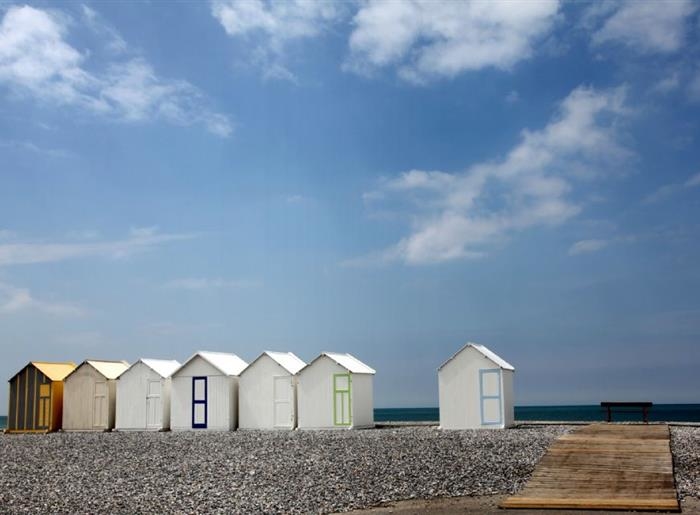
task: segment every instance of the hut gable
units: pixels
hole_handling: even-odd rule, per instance
[[[513,366],[495,353],[483,345],[469,342],[442,364],[438,370],[440,370],[454,360],[454,359],[465,351],[471,350],[477,352],[490,361],[500,369],[513,371],[515,370]]]
[[[142,363],[155,372],[162,378],[167,378],[171,376],[181,365],[177,360],[167,360],[151,359],[145,358],[140,360],[141,364]]]
[[[264,351],[261,355],[256,358],[246,369],[242,371],[240,375],[244,375],[247,371],[252,370],[254,365],[266,356],[270,358],[288,373],[294,375],[306,366],[305,362],[291,352]]]
[[[327,358],[334,362],[348,372],[354,374],[376,374],[376,371],[350,354],[346,353],[324,352],[305,367],[309,367],[316,361],[323,358]]]
[[[107,379],[111,380],[116,378],[129,368],[129,363],[125,361],[113,361],[91,360],[87,360],[83,363],[87,363],[103,376]]]
[[[199,351],[186,360],[184,364],[177,369],[171,374],[174,376],[202,376],[207,375],[216,376],[220,375],[229,376],[238,376],[249,365],[235,354],[205,351]]]
[[[76,364],[72,362],[30,362],[34,366],[52,381],[62,381],[76,368]]]

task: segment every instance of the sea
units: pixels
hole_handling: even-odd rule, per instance
[[[606,414],[599,405],[576,405],[572,406],[515,406],[515,420],[524,422],[529,421],[559,421],[570,422],[579,421],[592,422],[605,420]],[[426,422],[439,420],[439,410],[436,406],[431,408],[379,408],[374,410],[375,422]],[[700,422],[700,404],[654,404],[649,413],[649,421]],[[641,415],[638,411],[626,413],[622,412],[614,412],[613,421],[641,421]],[[0,429],[6,428],[7,416],[0,416]]]

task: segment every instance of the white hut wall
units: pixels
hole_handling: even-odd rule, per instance
[[[352,405],[353,409],[352,418],[352,427],[359,428],[374,427],[373,389],[373,382],[374,376],[370,374],[353,374],[351,384]]]
[[[298,400],[298,427],[302,429],[337,428],[334,424],[333,383],[333,374],[348,374],[347,370],[337,364],[329,358],[321,357],[299,374],[297,390]]]
[[[64,390],[64,403],[63,426],[64,430],[102,430],[111,429],[114,423],[116,388],[115,381],[109,381],[92,367],[86,364],[80,367],[66,379]]]
[[[147,430],[148,415],[147,410],[148,405],[147,398],[150,382],[160,382],[162,391],[162,379],[160,375],[141,362],[138,362],[124,373],[116,382],[116,420],[115,427],[119,430]],[[168,401],[161,390],[161,402],[164,407]]]
[[[480,376],[480,369],[495,369],[499,367],[474,349],[467,348],[456,356],[439,371],[439,396],[440,426],[444,429],[459,429],[489,427],[495,426],[482,426],[481,415]]]
[[[289,376],[274,360],[265,355],[253,363],[239,378],[239,428],[244,429],[269,429],[274,427],[274,377],[285,374]]]
[[[514,425],[514,388],[513,384],[514,382],[514,371],[510,370],[502,370],[501,374],[502,378],[502,394],[504,427],[510,427]]]
[[[162,409],[162,418],[161,423],[162,429],[170,429],[171,405],[171,396],[172,382],[170,378],[162,379],[161,395]]]
[[[226,430],[235,429],[236,425],[237,391],[237,378],[223,375],[220,371],[201,358],[196,357],[172,378],[171,397],[171,430],[187,430],[192,429],[192,377],[207,377],[207,430]]]

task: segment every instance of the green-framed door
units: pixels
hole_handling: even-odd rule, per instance
[[[333,418],[335,426],[350,426],[352,422],[351,395],[351,388],[352,382],[350,374],[333,374]]]

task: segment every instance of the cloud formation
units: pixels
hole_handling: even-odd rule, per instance
[[[168,282],[165,286],[168,288],[188,290],[199,291],[221,289],[239,289],[255,287],[260,284],[256,281],[242,279],[234,280],[230,280],[219,278],[180,278]]]
[[[608,246],[609,242],[607,240],[595,239],[590,239],[586,240],[582,240],[575,243],[569,248],[568,254],[571,256],[587,253],[591,253],[596,252],[603,249]]]
[[[17,313],[25,311],[37,311],[48,315],[64,317],[77,317],[85,315],[85,311],[81,308],[72,304],[44,301],[36,299],[27,288],[18,288],[4,283],[0,283],[0,316]]]
[[[681,183],[679,182],[662,185],[653,192],[645,197],[643,201],[644,204],[653,204],[668,200],[675,195],[683,190],[700,186],[700,173],[697,173]]]
[[[253,43],[255,49],[251,54],[251,63],[259,67],[265,79],[278,79],[296,82],[296,76],[285,64],[285,51],[287,46],[294,41],[316,37],[320,35],[345,14],[345,7],[342,3],[311,0],[213,0],[211,4],[211,13],[219,22],[230,37],[244,39]]]
[[[688,27],[688,20],[698,8],[698,3],[691,0],[677,0],[660,4],[656,2],[641,2],[634,0],[622,2],[593,3],[584,16],[588,24],[599,27],[591,34],[591,43],[596,46],[608,43],[616,43],[624,45],[639,53],[670,53],[678,51],[684,44]]]
[[[169,242],[190,239],[195,236],[191,234],[159,234],[152,228],[145,229],[134,229],[128,237],[120,240],[104,241],[59,242],[52,243],[40,242],[22,242],[10,241],[0,242],[0,266],[22,265],[57,262],[92,257],[104,257],[116,259],[122,259],[137,253],[147,251]]]
[[[349,261],[348,265],[398,261],[413,265],[436,263],[457,259],[484,257],[488,252],[489,245],[513,233],[534,227],[559,225],[581,212],[582,205],[574,200],[572,193],[576,179],[599,177],[624,164],[633,154],[619,143],[618,123],[626,114],[624,88],[601,91],[579,86],[560,103],[556,116],[543,128],[536,131],[524,130],[517,145],[503,158],[473,165],[464,173],[412,170],[382,182],[377,193],[364,196],[371,202],[391,197],[407,200],[415,207],[410,215],[413,222],[411,233],[393,246],[371,256]]]
[[[8,8],[0,24],[0,82],[17,94],[30,97],[47,104],[73,107],[97,115],[124,122],[138,122],[161,120],[181,126],[200,124],[217,136],[226,137],[232,132],[232,125],[227,117],[208,108],[201,92],[187,81],[169,79],[158,76],[144,57],[108,62],[105,71],[88,71],[89,53],[82,53],[67,42],[69,29],[75,22],[64,15],[27,6]],[[100,21],[96,12],[88,8],[83,12],[88,28],[107,33],[108,43],[121,53],[123,40],[117,39],[118,33]]]
[[[349,41],[350,55],[345,68],[365,74],[387,66],[396,67],[400,77],[413,82],[424,82],[434,78],[453,77],[465,71],[487,68],[510,69],[517,63],[530,57],[537,42],[546,37],[554,25],[559,8],[559,0],[542,0],[523,2],[437,2],[425,0],[409,0],[397,2],[370,0],[362,5],[353,20],[354,28]]]

